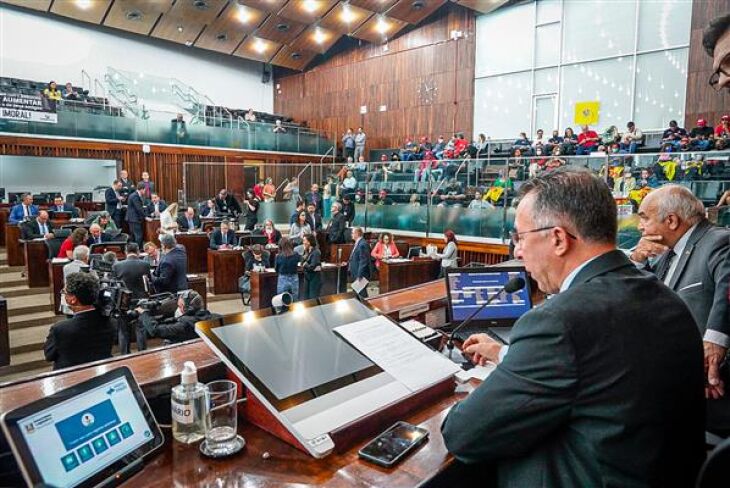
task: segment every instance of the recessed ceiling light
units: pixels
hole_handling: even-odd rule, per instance
[[[85,10],[90,8],[92,4],[91,0],[76,0],[76,6],[80,8]]]
[[[130,21],[140,21],[142,20],[144,16],[142,12],[138,10],[130,10],[132,11],[128,11],[125,15],[126,19]]]
[[[209,8],[208,1],[206,0],[194,0],[193,2],[193,6],[198,9],[201,10],[206,10]]]
[[[216,35],[216,40],[220,42],[223,42],[229,39],[227,33],[223,32],[220,33]]]
[[[238,11],[236,15],[239,21],[243,23],[248,23],[251,19],[252,15],[250,10],[246,7],[242,5],[238,5]]]
[[[291,53],[291,58],[295,60],[297,60],[301,59],[302,55],[298,52],[295,52]]]
[[[323,30],[321,28],[317,27],[314,32],[313,37],[313,38],[316,43],[320,44],[324,43],[327,38],[327,36]]]
[[[375,27],[377,31],[381,34],[385,34],[390,28],[390,26],[388,22],[382,17],[380,17],[377,22]]]
[[[315,0],[304,0],[302,6],[304,10],[310,13],[314,13],[318,8],[318,2]]]
[[[422,0],[414,0],[412,4],[412,8],[415,10],[420,10],[424,8],[425,4],[426,3]]]
[[[342,11],[340,16],[342,21],[349,24],[355,20],[356,16],[355,14],[350,7],[349,4],[344,4],[342,7]]]
[[[289,24],[284,23],[280,23],[276,25],[276,29],[281,32],[285,32],[289,30],[290,27]]]
[[[184,29],[182,25],[178,25],[177,27],[177,31],[180,33],[182,33]]]
[[[253,47],[259,54],[261,54],[266,51],[267,46],[266,45],[261,39],[257,39],[254,44]]]

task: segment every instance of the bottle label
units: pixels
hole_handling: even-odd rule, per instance
[[[192,403],[186,404],[182,404],[172,400],[171,404],[172,406],[172,417],[175,422],[182,424],[192,424],[194,421],[194,406]]]

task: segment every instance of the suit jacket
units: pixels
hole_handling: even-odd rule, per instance
[[[72,318],[59,322],[51,326],[44,347],[45,359],[54,363],[54,370],[68,367],[111,357],[112,347],[116,334],[115,328],[107,318],[102,316],[97,310],[93,310],[74,315]]]
[[[692,486],[704,458],[704,378],[702,342],[691,314],[682,300],[654,277],[638,269],[617,249],[594,259],[578,273],[569,288],[522,316],[513,328],[508,352],[492,374],[462,402],[453,407],[441,427],[446,446],[459,460],[469,463],[490,462],[497,465],[499,487]]]
[[[102,232],[100,237],[101,241],[100,243],[104,243],[113,241],[113,239],[108,233],[104,232]],[[86,245],[89,247],[97,243],[93,236],[89,235],[88,240],[87,238]]]
[[[315,232],[322,230],[323,226],[322,217],[320,213],[316,212],[313,215],[307,212],[306,217],[311,229]]]
[[[317,212],[322,213],[323,208],[323,198],[322,194],[318,192],[314,193],[310,191],[306,193],[304,199],[307,204],[314,203]]]
[[[21,238],[25,240],[29,240],[44,237],[44,234],[41,232],[39,223],[36,218],[34,220],[21,224]],[[49,220],[46,224],[49,233],[53,233],[54,229],[50,221]]]
[[[370,279],[370,249],[366,241],[361,238],[355,245],[351,253],[348,264],[348,271],[353,280],[360,278]]]
[[[57,205],[50,205],[48,209],[49,212],[60,212],[58,211],[71,213],[72,217],[73,218],[77,218],[79,214],[77,208],[67,203],[63,203],[61,211],[55,206]]]
[[[136,187],[134,183],[134,182],[129,179],[125,180],[121,179],[120,180],[122,184],[122,188],[120,190],[120,194],[123,196],[127,196],[136,191]]]
[[[330,243],[344,243],[344,234],[346,226],[345,218],[342,213],[338,213],[333,215],[328,225],[327,230],[327,241]]]
[[[150,200],[145,207],[145,212],[147,217],[152,217],[154,213],[154,205]],[[160,199],[159,204],[159,212],[161,213],[167,208],[167,204],[164,200]]]
[[[112,267],[114,276],[124,282],[126,287],[132,292],[134,298],[143,298],[149,295],[145,289],[143,277],[150,276],[151,268],[148,262],[141,259],[137,256],[129,256],[125,259],[117,262]]]
[[[224,201],[216,197],[214,201],[217,213],[222,213],[241,214],[242,210],[241,206],[237,199],[231,195],[227,195]]]
[[[145,216],[144,205],[142,199],[138,192],[136,191],[129,195],[128,202],[128,206],[126,216],[126,221],[132,223],[139,223],[144,222],[146,215]]]
[[[153,285],[157,293],[167,292],[176,293],[179,291],[188,289],[187,274],[187,257],[186,252],[183,247],[178,246],[163,255],[153,275]]]
[[[24,220],[24,212],[22,203],[17,205],[13,206],[11,210],[8,218],[8,222],[12,224],[19,223]],[[31,204],[29,207],[29,211],[32,217],[37,216],[39,211],[37,206]]]
[[[236,246],[236,237],[235,232],[229,229],[226,235],[226,239],[224,241],[223,235],[220,229],[216,229],[211,233],[209,245],[210,249],[216,250],[223,245]]]
[[[351,225],[355,218],[355,204],[351,200],[349,204],[342,203],[342,213],[344,217],[346,222],[347,222]]]
[[[114,215],[116,213],[119,200],[116,193],[113,188],[108,188],[105,192],[105,204],[106,210],[110,215]]]
[[[177,218],[178,228],[181,231],[188,231],[192,228],[188,225],[188,218],[184,215],[182,215]],[[201,229],[201,223],[200,219],[197,215],[193,217],[193,224],[195,229]]]
[[[147,182],[146,182],[149,188],[143,192],[143,196],[145,200],[149,200],[151,198],[151,194],[155,192],[155,184],[151,180]],[[142,179],[137,183],[145,183]]]

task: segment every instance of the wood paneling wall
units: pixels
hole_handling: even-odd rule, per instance
[[[717,125],[721,116],[730,113],[730,93],[726,90],[721,93],[717,93],[709,86],[708,81],[712,73],[712,59],[705,51],[702,45],[703,29],[708,26],[711,20],[730,11],[730,0],[693,0],[689,58],[688,63],[688,76],[686,92],[685,127],[690,128],[695,126],[698,118],[704,118],[713,126]]]
[[[368,136],[368,149],[400,147],[407,137],[448,135],[456,131],[463,131],[471,138],[473,121],[475,43],[475,12],[449,2],[419,26],[390,41],[386,52],[382,46],[367,44],[341,52],[307,72],[276,77],[275,82],[280,85],[274,96],[276,113],[284,113],[296,120],[306,121],[312,127],[323,130],[338,141],[347,128],[363,126]],[[424,83],[437,88],[432,103],[428,103],[419,92]],[[462,31],[466,36],[458,40],[450,40],[452,30]],[[361,115],[360,108],[367,105],[367,114]],[[387,111],[379,112],[380,105],[386,105]]]
[[[227,172],[227,166],[234,165],[239,168],[241,164],[257,166],[258,179],[271,176],[277,186],[284,178],[296,174],[310,162],[318,163],[320,157],[313,157],[207,149],[153,145],[149,154],[143,153],[139,144],[58,140],[42,138],[8,137],[0,136],[0,154],[16,156],[74,158],[117,161],[118,168],[128,170],[131,180],[140,180],[142,171],[148,171],[162,198],[169,202],[178,201],[178,191],[183,189],[183,176],[188,196],[192,198],[212,197],[224,186],[236,189],[235,193],[240,197],[245,185],[235,179],[236,171]],[[306,188],[311,182],[310,175],[315,174],[315,179],[319,179],[319,170],[313,172],[307,171],[303,176],[301,188]],[[198,165],[184,164],[187,162],[209,163]],[[246,187],[251,187],[252,183],[244,182]]]

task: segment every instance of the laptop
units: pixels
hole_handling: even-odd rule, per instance
[[[130,370],[125,366],[3,414],[0,423],[26,482],[30,486],[79,487],[83,488],[120,482],[142,465],[143,458],[163,445],[164,438],[144,396]]]

